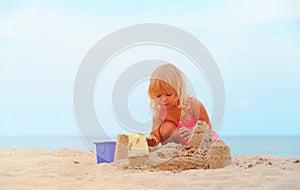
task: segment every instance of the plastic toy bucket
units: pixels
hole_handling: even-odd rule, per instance
[[[114,161],[114,157],[116,142],[115,142],[109,141],[111,142],[95,142],[94,144],[96,145],[97,163],[109,163]]]

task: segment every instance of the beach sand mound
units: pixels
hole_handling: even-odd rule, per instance
[[[171,143],[164,145],[151,148],[149,153],[133,157],[129,157],[125,159],[117,161],[114,163],[127,169],[138,169],[154,171],[158,170],[178,172],[180,171],[192,169],[210,169],[222,168],[229,164],[231,160],[230,152],[230,148],[221,140],[217,140],[216,142],[212,142],[211,135],[211,131],[209,126],[206,122],[198,121],[197,125],[193,128],[191,137],[188,142],[187,147],[179,144]]]

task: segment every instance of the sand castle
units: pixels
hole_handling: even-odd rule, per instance
[[[193,128],[191,137],[188,141],[188,145],[186,146],[174,143],[169,143],[165,145],[154,147],[150,147],[148,148],[145,135],[141,134],[135,135],[118,135],[114,162],[124,168],[143,169],[152,171],[156,170],[173,171],[179,171],[191,169],[210,169],[223,168],[231,162],[230,149],[222,140],[217,140],[216,142],[212,142],[210,126],[205,122],[199,120],[194,128]]]

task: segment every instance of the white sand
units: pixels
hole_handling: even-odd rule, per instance
[[[145,136],[138,134],[134,134],[134,140],[130,143],[128,142],[129,136],[122,134],[118,135],[115,154],[115,159],[116,163],[124,168],[137,169],[141,169],[153,171],[168,171],[179,172],[184,170],[197,169],[213,169],[222,168],[231,163],[230,147],[222,140],[220,139],[214,142],[212,142],[210,126],[205,122],[199,120],[194,128],[193,128],[191,137],[188,141],[188,145],[186,146],[174,143],[169,143],[165,145],[148,148]],[[139,145],[144,141],[144,145],[140,146]],[[129,149],[133,154],[129,155]],[[137,147],[139,148],[132,148]]]
[[[63,189],[67,190],[80,189],[144,189],[189,189],[187,190],[196,189],[260,189],[300,189],[300,158],[282,158],[269,155],[243,156],[233,156],[231,164],[221,169],[193,170],[189,170],[177,173],[173,173],[169,171],[158,171],[152,172],[143,170],[125,170],[112,164],[96,164],[96,154],[90,152],[67,149],[63,149],[56,151],[34,150],[22,149],[0,149],[0,189],[6,189],[10,190],[19,189]]]

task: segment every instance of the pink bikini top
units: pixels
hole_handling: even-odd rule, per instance
[[[177,126],[178,126],[178,128],[182,127],[186,127],[190,129],[194,129],[193,128],[196,124],[197,123],[197,119],[195,118],[191,112],[191,109],[190,104],[192,99],[191,95],[188,99],[188,108],[187,112],[188,116],[189,119],[187,120],[171,121],[172,122]],[[166,118],[167,113],[165,109],[161,108],[160,110],[163,121],[169,121]],[[218,138],[219,137],[217,133],[216,132],[212,130],[211,133],[213,142],[215,142]],[[187,140],[185,140],[185,144],[187,145],[188,144]]]

